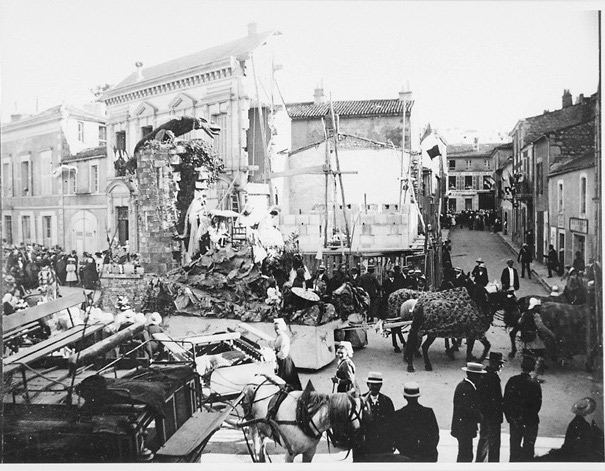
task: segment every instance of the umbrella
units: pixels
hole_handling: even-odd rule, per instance
[[[293,293],[299,297],[306,300],[315,302],[320,300],[319,296],[314,292],[310,290],[305,289],[303,288],[295,287],[291,289],[292,293]]]

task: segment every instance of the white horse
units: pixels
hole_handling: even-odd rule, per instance
[[[350,441],[361,426],[362,402],[359,397],[346,393],[325,394],[310,390],[309,385],[305,391],[289,391],[282,379],[274,375],[257,375],[243,390],[245,394],[243,401],[246,422],[239,425],[249,427],[253,443],[251,453],[256,461],[265,462],[266,458],[264,439],[270,437],[286,449],[285,462],[293,462],[296,455],[303,454],[303,462],[311,462],[316,452],[316,448],[324,432],[332,430],[334,442],[338,442],[339,446],[348,441],[346,447],[350,446]]]

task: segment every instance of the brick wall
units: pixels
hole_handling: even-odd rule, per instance
[[[101,278],[101,307],[103,311],[115,313],[118,311],[115,307],[119,296],[126,296],[135,312],[141,312],[142,302],[148,285],[153,274],[104,274]]]

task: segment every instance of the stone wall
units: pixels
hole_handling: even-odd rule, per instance
[[[165,150],[155,150],[138,153],[137,161],[138,199],[138,215],[137,228],[139,236],[139,252],[142,265],[147,272],[165,273],[179,265],[173,257],[172,251],[180,249],[179,242],[172,239],[175,232],[174,221],[176,217],[174,206],[178,190],[169,161],[171,155]]]
[[[154,274],[103,274],[100,279],[101,283],[101,307],[103,311],[117,313],[116,304],[119,296],[126,296],[135,312],[141,312],[143,299],[150,281]]]

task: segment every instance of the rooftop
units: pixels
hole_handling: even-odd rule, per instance
[[[561,174],[592,167],[595,165],[595,156],[594,149],[591,149],[584,152],[583,154],[569,158],[558,158],[551,165],[549,175],[552,176]]]
[[[342,117],[375,116],[403,116],[405,108],[404,102],[398,99],[373,99],[369,100],[336,101],[332,102],[334,109],[334,113]],[[317,104],[313,102],[302,102],[286,104],[286,109],[290,118],[294,120],[298,119],[319,118],[326,116],[330,111],[330,102]]]
[[[495,148],[503,145],[500,143],[480,143],[478,144],[452,144],[447,146],[447,154],[448,158],[453,157],[479,157],[490,156]]]
[[[210,64],[233,57],[238,60],[247,60],[252,52],[267,41],[269,37],[279,33],[276,31],[267,31],[235,40],[228,43],[216,46],[191,54],[156,65],[141,69],[142,79],[138,80],[139,72],[136,70],[115,86],[106,92],[105,98],[116,95],[119,90],[126,88],[134,84],[149,82],[161,77],[203,65]]]

